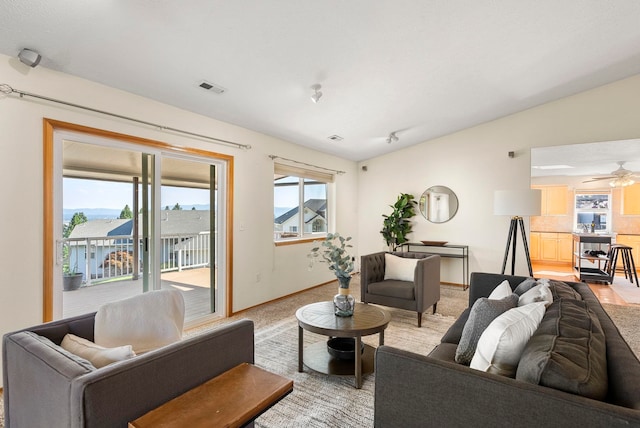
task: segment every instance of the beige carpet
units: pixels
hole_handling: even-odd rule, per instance
[[[295,310],[304,304],[330,299],[336,291],[336,284],[329,284],[279,301],[243,312],[231,318],[249,318],[255,321],[256,364],[294,380],[294,391],[255,421],[257,427],[360,427],[373,426],[373,395],[375,374],[365,375],[362,389],[358,390],[353,387],[354,378],[323,375],[306,369],[303,373],[297,373],[297,325],[295,319]],[[411,312],[391,309],[392,320],[384,335],[386,344],[424,354],[432,349],[449,326],[467,305],[468,292],[459,287],[442,285],[437,315],[425,314],[422,328],[417,329],[417,316]],[[606,310],[612,318],[636,354],[640,356],[640,335],[635,326],[640,315],[640,305],[624,306],[604,304]],[[195,334],[231,320],[226,319],[188,331],[187,335]],[[305,342],[310,343],[317,340],[327,340],[322,336],[305,333]],[[357,276],[352,282],[352,293],[359,297],[359,284]],[[365,338],[365,343],[377,345],[377,335]],[[3,427],[3,410],[0,408],[0,427]]]

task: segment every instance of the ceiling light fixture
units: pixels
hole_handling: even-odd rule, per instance
[[[24,48],[19,52],[18,57],[21,62],[26,65],[30,67],[35,68],[40,62],[42,57],[39,53],[33,50],[28,49]]]
[[[322,96],[324,94],[319,90],[321,89],[321,85],[319,84],[315,84],[310,87],[314,90],[314,92],[311,96],[311,100],[315,103],[317,103]]]
[[[632,179],[628,177],[617,177],[608,184],[612,187],[623,187],[631,185],[635,183],[636,182]]]
[[[396,134],[396,132],[391,132],[386,140],[388,144],[392,144],[390,143],[395,142],[399,141],[399,139]]]

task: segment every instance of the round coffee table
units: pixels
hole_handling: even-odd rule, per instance
[[[332,357],[327,350],[326,342],[320,342],[304,347],[303,334],[304,330],[329,337],[351,337],[355,339],[355,350],[361,349],[363,336],[379,333],[379,345],[384,345],[384,332],[392,316],[386,311],[378,307],[362,303],[356,303],[353,316],[349,317],[339,317],[334,314],[333,302],[317,302],[300,308],[295,312],[299,327],[298,360],[298,371],[302,373],[304,365],[315,371],[332,375],[355,375],[355,385],[358,389],[362,387],[362,374],[373,372],[375,348],[365,344],[363,353],[355,352],[355,361],[343,360]]]

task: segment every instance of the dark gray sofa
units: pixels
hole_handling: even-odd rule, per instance
[[[243,362],[254,363],[254,326],[251,320],[236,321],[144,354],[97,369],[89,369],[61,355],[59,351],[23,332],[28,331],[47,338],[59,346],[65,334],[70,333],[93,341],[94,313],[76,317],[44,324],[4,335],[3,340],[3,373],[5,421],[6,428],[71,427],[122,427],[156,407]]]
[[[586,283],[567,283],[580,294],[589,308],[596,313],[606,337],[606,350],[608,377],[608,394],[604,402],[539,385],[476,370],[455,362],[455,351],[470,309],[478,298],[487,297],[500,282],[507,279],[514,290],[526,277],[483,273],[472,273],[469,291],[469,306],[444,336],[441,344],[428,354],[421,355],[385,346],[379,347],[376,354],[375,427],[417,427],[432,426],[465,427],[473,426],[492,427],[619,427],[640,426],[640,363]]]

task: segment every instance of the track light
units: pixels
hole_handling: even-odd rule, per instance
[[[39,63],[42,57],[38,52],[25,48],[20,51],[18,55],[19,60],[26,65],[30,67],[35,68]]]
[[[390,144],[393,142],[395,142],[399,141],[399,139],[396,134],[396,132],[391,132],[388,137],[387,139],[387,143]]]
[[[314,92],[311,96],[311,100],[315,103],[317,103],[322,96],[324,94],[319,90],[321,89],[321,85],[319,84],[315,84],[310,87],[314,90]]]

